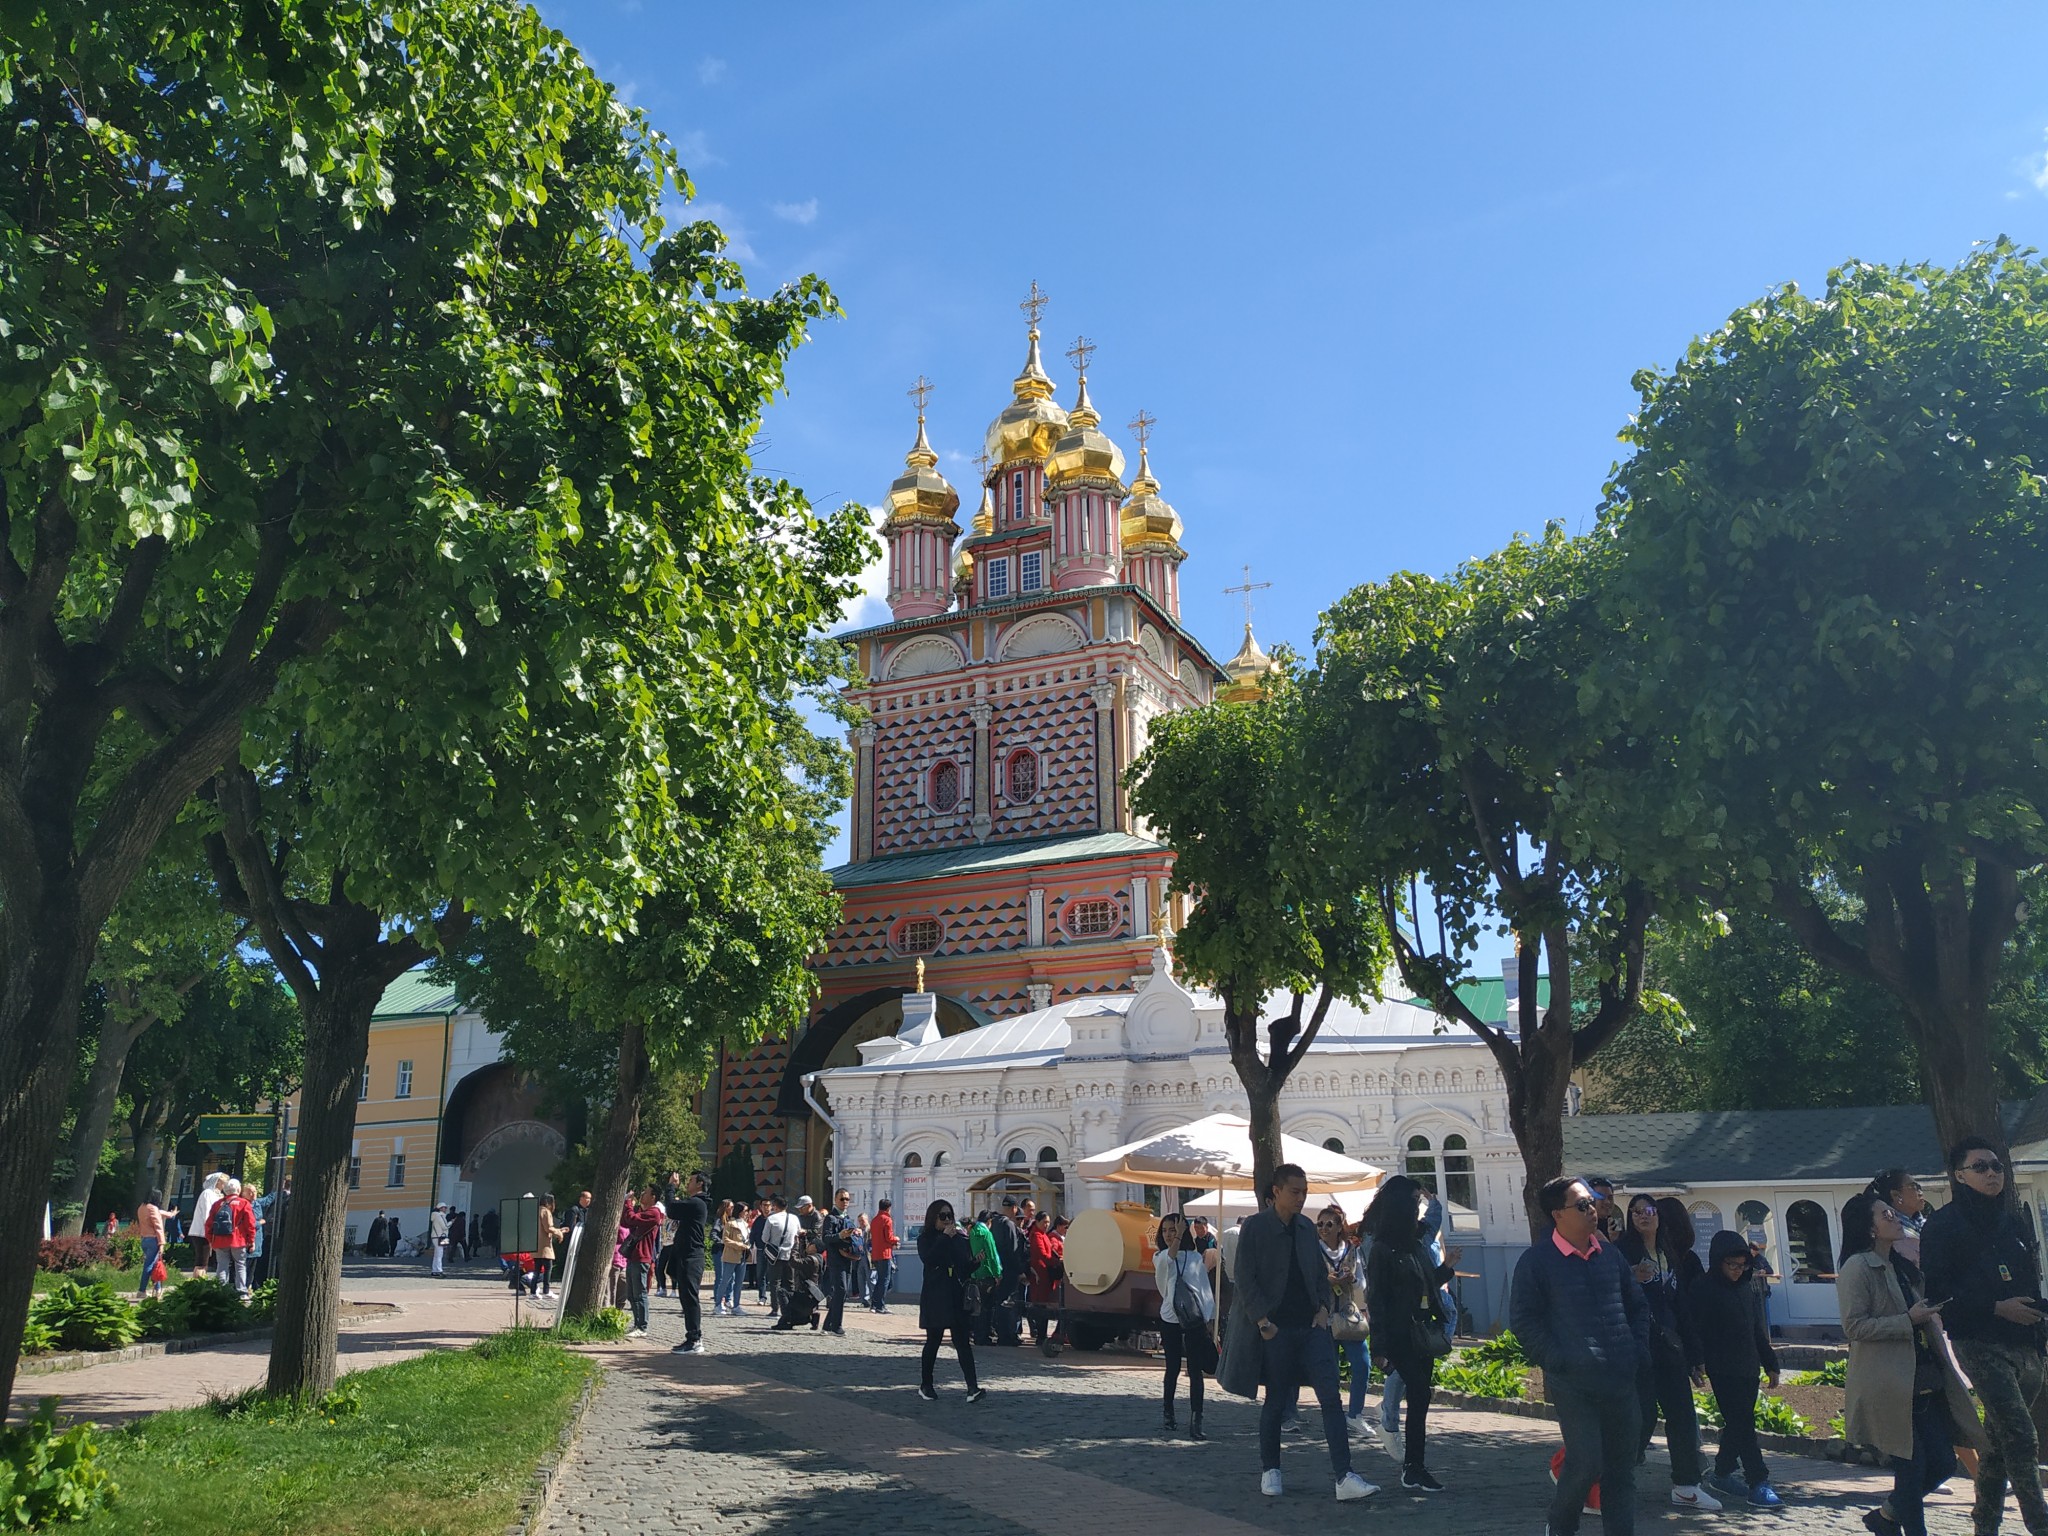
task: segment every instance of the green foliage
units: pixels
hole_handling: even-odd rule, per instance
[[[64,1274],[95,1268],[111,1267],[112,1250],[103,1236],[91,1232],[78,1235],[52,1237],[41,1240],[38,1250],[38,1268],[46,1272]]]
[[[522,1325],[501,1330],[486,1336],[470,1346],[471,1351],[482,1358],[496,1360],[531,1360],[554,1347],[549,1330],[535,1325]]]
[[[1706,1427],[1720,1428],[1723,1424],[1722,1414],[1717,1400],[1711,1392],[1695,1390],[1694,1397],[1696,1412],[1700,1423]]]
[[[556,1331],[558,1338],[565,1342],[614,1342],[623,1339],[630,1325],[630,1316],[625,1310],[614,1307],[605,1307],[582,1317],[562,1317]]]
[[[1944,1136],[2000,1130],[1986,1009],[2009,962],[2022,874],[2048,858],[2048,689],[2037,617],[2048,604],[2048,539],[2042,538],[2043,465],[2048,463],[2048,266],[2002,240],[1950,268],[1853,264],[1833,271],[1819,297],[1786,286],[1743,306],[1668,372],[1637,375],[1642,404],[1622,434],[1631,451],[1608,482],[1601,529],[1617,560],[1601,609],[1618,643],[1587,679],[1587,695],[1643,746],[1647,768],[1599,787],[1600,820],[1639,866],[1709,888],[1721,904],[1773,910],[1826,963],[1886,986],[1905,1009]],[[1832,885],[1851,899],[1833,911],[1824,896]]]
[[[32,1529],[81,1520],[113,1503],[118,1488],[102,1463],[95,1426],[81,1423],[59,1433],[55,1426],[56,1397],[43,1398],[36,1413],[22,1424],[0,1427],[0,1529]]]
[[[1458,1358],[1464,1363],[1473,1364],[1494,1363],[1525,1367],[1531,1364],[1518,1338],[1511,1329],[1504,1329],[1493,1337],[1470,1346],[1461,1351]]]
[[[720,1199],[751,1203],[759,1197],[752,1145],[749,1141],[741,1140],[736,1142],[716,1165],[709,1180],[708,1195],[714,1206]]]
[[[245,1314],[249,1325],[269,1324],[274,1318],[277,1302],[278,1282],[272,1278],[253,1288],[244,1305]]]
[[[1846,1425],[1845,1416],[1841,1414],[1830,1416],[1827,1425],[1830,1437],[1839,1440],[1846,1438]]]
[[[56,1336],[49,1326],[32,1316],[26,1321],[21,1349],[24,1356],[51,1352],[56,1348]]]
[[[58,1347],[70,1350],[112,1350],[134,1343],[142,1331],[135,1310],[107,1284],[83,1285],[68,1278],[34,1300],[30,1316],[54,1335]]]
[[[238,1331],[250,1327],[255,1318],[230,1286],[210,1277],[197,1277],[167,1289],[163,1296],[147,1298],[134,1310],[146,1335],[153,1338],[174,1337],[195,1333]]]
[[[1756,1428],[1760,1432],[1794,1436],[1806,1436],[1810,1427],[1807,1421],[1781,1399],[1766,1395],[1759,1398],[1756,1410]]]
[[[1436,1360],[1433,1375],[1435,1385],[1444,1389],[1475,1396],[1519,1400],[1526,1395],[1528,1376],[1526,1368],[1496,1360],[1474,1360],[1472,1351],[1468,1350],[1458,1357],[1443,1357]]]
[[[1792,1379],[1796,1385],[1822,1385],[1845,1389],[1847,1376],[1847,1358],[1836,1358],[1826,1361],[1821,1368],[1796,1374]]]

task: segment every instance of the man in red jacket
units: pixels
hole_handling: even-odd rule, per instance
[[[237,1293],[245,1297],[249,1294],[248,1261],[255,1240],[256,1220],[252,1204],[244,1195],[240,1180],[230,1179],[224,1187],[222,1197],[209,1213],[205,1235],[210,1249],[217,1255],[216,1267],[221,1277],[230,1281]]]
[[[627,1292],[634,1323],[627,1338],[646,1338],[649,1330],[648,1297],[665,1214],[659,1202],[659,1189],[649,1184],[638,1200],[629,1193],[619,1222],[624,1233],[623,1246],[627,1261]]]
[[[878,1202],[877,1212],[869,1224],[868,1242],[871,1271],[869,1304],[874,1312],[887,1313],[886,1302],[893,1274],[897,1238],[893,1227],[892,1200],[885,1198]]]

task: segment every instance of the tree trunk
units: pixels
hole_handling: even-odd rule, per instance
[[[305,1022],[305,1059],[294,1167],[292,1210],[278,1257],[276,1322],[266,1385],[271,1394],[313,1402],[331,1390],[335,1382],[342,1255],[347,1212],[347,1180],[358,1101],[358,1077],[366,1061],[371,1019],[382,993],[395,975],[390,947],[378,941],[375,914],[350,906],[353,934],[327,933],[319,986],[299,1000]]]
[[[1545,1238],[1551,1222],[1540,1206],[1539,1196],[1542,1186],[1565,1172],[1562,1127],[1564,1102],[1571,1072],[1569,1036],[1560,1052],[1545,1033],[1541,1035],[1523,1055],[1520,1074],[1511,1080],[1508,1109],[1509,1120],[1524,1166],[1522,1196],[1532,1243]]]
[[[172,1195],[169,1166],[164,1157],[165,1130],[170,1108],[170,1093],[160,1089],[134,1105],[129,1116],[131,1142],[135,1149],[136,1177],[132,1203],[137,1206],[144,1202],[152,1191],[161,1190],[168,1200]]]
[[[1954,999],[1952,1007],[1921,1010],[1908,1006],[1904,1018],[1914,1041],[1940,1145],[1945,1151],[1967,1135],[1986,1137],[2004,1157],[2008,1150],[2006,1129],[2000,1109],[1997,1073],[1992,1058],[1988,1006],[1981,999]]]
[[[51,1184],[62,1118],[75,1070],[78,1009],[97,934],[72,919],[70,911],[45,908],[39,924],[29,912],[8,913],[8,947],[0,989],[0,1232],[10,1235],[0,1246],[0,1406],[10,1401],[37,1265],[36,1235],[42,1230],[42,1207]]]
[[[1272,1083],[1269,1071],[1265,1081],[1255,1088],[1249,1081],[1245,1085],[1249,1109],[1250,1135],[1253,1154],[1255,1203],[1260,1207],[1267,1202],[1274,1169],[1282,1162],[1281,1147],[1282,1128],[1279,1107],[1280,1086]]]
[[[562,1308],[564,1317],[588,1317],[605,1305],[616,1234],[631,1171],[631,1164],[650,1073],[643,1026],[633,1023],[622,1031],[618,1052],[614,1094],[607,1116],[593,1181],[593,1198],[579,1245],[579,1258]]]
[[[97,1049],[67,1148],[72,1170],[55,1197],[58,1230],[72,1235],[81,1232],[87,1215],[86,1209],[118,1095],[126,1059],[140,1035],[158,1020],[148,1012],[124,1021],[110,1012],[101,1025]],[[138,1165],[143,1157],[139,1143],[136,1149]]]

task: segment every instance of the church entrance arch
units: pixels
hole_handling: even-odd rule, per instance
[[[443,1118],[440,1163],[458,1169],[455,1199],[478,1220],[503,1198],[548,1192],[553,1171],[569,1150],[565,1125],[540,1108],[538,1091],[524,1073],[510,1063],[498,1062],[473,1071],[455,1086]]]
[[[780,1088],[778,1108],[788,1121],[784,1196],[792,1201],[806,1192],[821,1204],[828,1202],[835,1177],[832,1166],[832,1137],[829,1127],[812,1111],[804,1093],[803,1078],[828,1068],[859,1063],[859,1044],[901,1031],[903,1017],[901,1000],[912,989],[886,986],[850,998],[821,1014],[795,1043]],[[987,1017],[963,1001],[940,993],[936,1013],[941,1034],[949,1037],[988,1022]]]

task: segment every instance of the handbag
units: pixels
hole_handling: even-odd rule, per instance
[[[164,1260],[160,1256],[152,1265],[149,1278],[153,1283],[164,1283],[168,1277],[167,1267]]]
[[[963,1285],[962,1302],[962,1313],[968,1317],[978,1317],[985,1307],[985,1283],[978,1280],[970,1279]]]
[[[1218,1350],[1206,1324],[1186,1328],[1184,1335],[1184,1343],[1189,1367],[1199,1374],[1214,1377],[1219,1364]]]
[[[1441,1303],[1434,1277],[1423,1265],[1419,1256],[1412,1254],[1408,1257],[1422,1283],[1424,1302],[1417,1308],[1412,1325],[1412,1345],[1416,1354],[1426,1360],[1450,1355],[1451,1342],[1444,1327]]]
[[[1368,1319],[1357,1297],[1358,1285],[1354,1282],[1333,1312],[1331,1330],[1333,1338],[1340,1342],[1363,1342],[1369,1335]]]
[[[1174,1286],[1171,1300],[1172,1320],[1189,1329],[1205,1329],[1206,1319],[1199,1299],[1176,1260]]]

